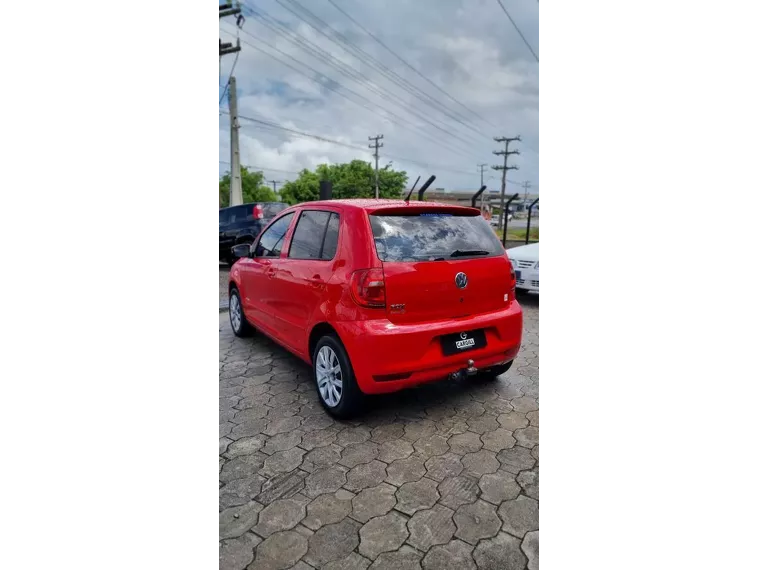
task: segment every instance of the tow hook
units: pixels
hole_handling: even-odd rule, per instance
[[[455,372],[450,374],[449,378],[452,380],[457,381],[469,376],[474,375],[479,371],[474,365],[474,360],[468,360],[467,364],[467,368],[463,368]]]

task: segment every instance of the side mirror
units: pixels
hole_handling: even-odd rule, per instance
[[[238,259],[240,258],[251,257],[252,251],[252,244],[246,243],[242,243],[244,244],[239,244],[232,247],[232,253],[234,257]]]

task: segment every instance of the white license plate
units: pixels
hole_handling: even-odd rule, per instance
[[[471,338],[467,338],[462,340],[456,341],[456,348],[460,349],[468,347],[476,345],[475,344],[475,339]]]

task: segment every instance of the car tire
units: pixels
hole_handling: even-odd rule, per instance
[[[478,374],[483,380],[488,381],[494,381],[501,375],[508,371],[512,366],[514,361],[513,360],[503,365],[500,365],[489,368],[482,371]]]
[[[229,311],[230,323],[233,333],[238,337],[249,337],[254,331],[253,327],[248,322],[244,313],[239,292],[235,286],[230,290],[229,299]]]
[[[357,384],[349,357],[342,343],[335,335],[327,334],[318,341],[311,356],[314,382],[319,399],[328,414],[338,419],[348,419],[356,414],[362,407],[364,396]],[[330,369],[334,368],[335,362],[340,368],[330,374]]]

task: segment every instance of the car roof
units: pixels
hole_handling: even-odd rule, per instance
[[[416,201],[412,200],[408,202],[398,199],[341,199],[339,200],[326,200],[301,203],[294,206],[299,207],[316,207],[322,205],[329,205],[336,206],[348,209],[359,209],[367,211],[369,213],[381,210],[392,210],[410,208],[415,211],[421,209],[444,209],[450,211],[456,211],[469,214],[476,213],[480,213],[478,209],[469,207],[436,202]]]
[[[253,202],[240,204],[232,206],[222,207],[224,208],[219,208],[219,212],[220,211],[247,206],[261,204],[281,204],[287,206],[287,203],[279,201],[256,201],[258,202]]]

